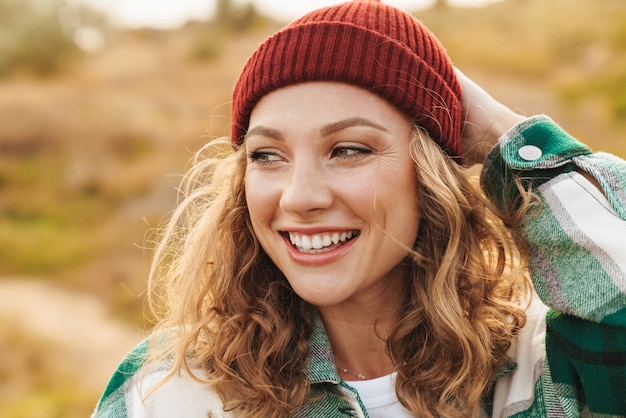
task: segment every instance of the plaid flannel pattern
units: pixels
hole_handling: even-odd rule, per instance
[[[535,399],[531,408],[514,416],[518,417],[541,416],[567,417],[590,416],[599,417],[626,416],[626,162],[609,154],[593,153],[545,116],[538,116],[524,122],[505,135],[493,151],[483,172],[482,183],[489,196],[503,209],[515,201],[517,190],[510,185],[513,178],[523,179],[524,186],[538,192],[542,205],[526,217],[522,232],[529,245],[531,258],[531,275],[536,289],[543,302],[551,308],[546,318],[546,371],[536,384]],[[542,151],[531,160],[525,159],[523,149],[530,146]],[[581,171],[589,173],[602,188],[602,192],[580,175]]]

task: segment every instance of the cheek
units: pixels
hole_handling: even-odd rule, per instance
[[[400,170],[393,176],[386,177],[386,181],[379,181],[378,183],[376,200],[378,204],[376,210],[385,226],[385,228],[389,234],[405,244],[412,247],[417,236],[420,214],[420,207],[417,194],[417,181],[412,171],[412,166],[405,171],[406,175],[402,176]]]
[[[257,175],[253,172],[245,174],[244,184],[246,203],[254,231],[258,236],[260,231],[269,226],[275,212],[279,199],[274,187],[268,182],[266,177],[262,177]]]
[[[420,203],[418,197],[418,187],[417,180],[414,176],[410,178],[401,186],[404,190],[402,203],[399,209],[402,213],[399,215],[405,217],[406,223],[406,228],[409,240],[413,243],[416,238],[419,225],[420,215]]]
[[[267,194],[261,192],[261,189],[255,180],[255,176],[253,175],[246,174],[244,186],[246,199],[246,203],[251,220],[255,230],[257,229],[258,220],[263,218],[267,215],[264,214],[265,210],[268,206],[266,203],[268,197]]]

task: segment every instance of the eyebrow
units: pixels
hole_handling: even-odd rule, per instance
[[[381,131],[388,132],[388,130],[383,126],[366,118],[354,117],[324,125],[320,130],[320,134],[322,137],[327,136],[351,127],[361,126],[370,127]],[[246,138],[254,135],[258,135],[282,141],[283,138],[279,130],[261,125],[253,128],[248,131],[245,136]]]
[[[258,135],[283,141],[283,139],[281,134],[278,130],[260,125],[262,126],[257,126],[249,130],[246,134],[244,140],[248,137],[254,135]]]
[[[347,128],[358,126],[362,126],[369,127],[386,132],[388,131],[385,127],[368,119],[363,118],[359,117],[355,117],[346,119],[336,122],[328,124],[322,127],[320,131],[321,136],[327,136]]]

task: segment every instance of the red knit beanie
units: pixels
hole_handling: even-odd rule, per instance
[[[450,61],[443,47],[428,29],[410,14],[375,0],[356,0],[314,11],[293,22],[263,42],[247,61],[234,88],[232,110],[232,141],[235,146],[241,145],[248,128],[250,115],[257,102],[267,93],[288,85],[309,81],[338,81],[360,86],[381,96],[401,110],[418,125],[426,129],[443,150],[452,156],[461,156],[461,90]]]

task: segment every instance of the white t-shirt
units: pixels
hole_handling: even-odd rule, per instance
[[[412,418],[413,416],[402,406],[397,397],[395,391],[395,381],[397,373],[392,374],[369,380],[346,382],[352,387],[357,390],[370,418]]]

